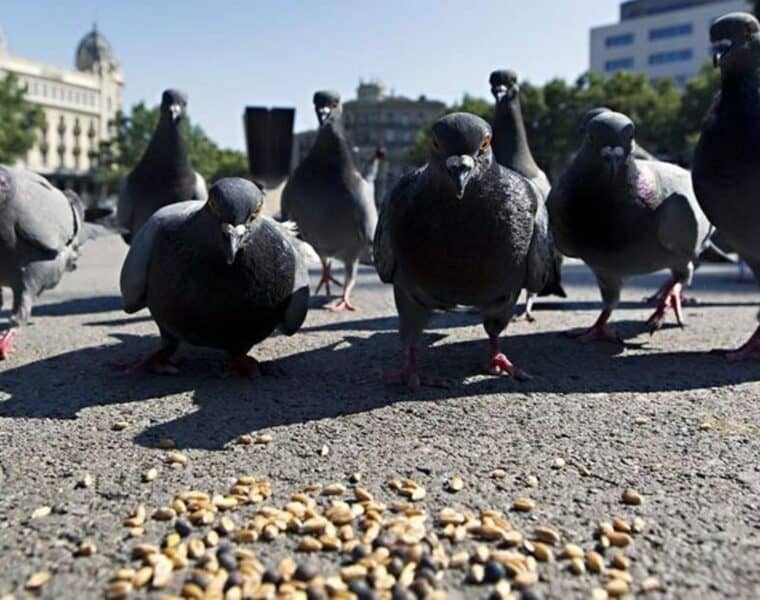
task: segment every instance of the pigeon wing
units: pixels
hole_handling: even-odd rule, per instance
[[[420,169],[403,176],[396,185],[382,205],[374,236],[373,250],[374,254],[374,263],[381,280],[386,283],[393,283],[396,265],[391,238],[391,227],[399,207],[407,203],[417,180],[421,173]]]
[[[177,223],[186,220],[189,216],[202,208],[205,203],[198,201],[187,201],[166,206],[156,212],[140,229],[133,239],[132,243],[121,270],[120,285],[123,307],[126,312],[131,314],[145,307],[147,300],[147,286],[148,274],[155,239],[166,225]]]

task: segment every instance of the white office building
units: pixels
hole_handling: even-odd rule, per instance
[[[14,55],[9,51],[0,31],[0,79],[12,72],[26,89],[26,98],[43,109],[44,121],[36,143],[19,162],[25,166],[46,176],[57,185],[87,193],[93,189],[92,170],[98,155],[99,144],[109,138],[109,125],[120,109],[124,81],[121,68],[107,39],[95,27],[81,39],[74,52],[74,69],[45,64],[35,60]]]
[[[747,0],[631,0],[621,3],[619,23],[593,28],[590,33],[590,70],[608,76],[620,70],[626,70],[645,73],[654,80],[670,77],[681,87],[698,72],[703,65],[711,59],[709,28],[714,19],[729,12],[751,10],[751,3]]]

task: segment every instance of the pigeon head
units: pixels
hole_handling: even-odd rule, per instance
[[[264,196],[262,190],[249,180],[238,178],[224,178],[219,180],[209,189],[206,207],[213,217],[219,223],[219,240],[223,247],[227,263],[233,264],[237,253],[249,231],[249,226],[258,216],[263,208]]]
[[[315,92],[313,99],[315,110],[320,126],[323,126],[328,119],[334,115],[340,115],[341,111],[341,102],[339,93],[331,90],[323,90]]]
[[[756,69],[760,66],[760,25],[756,17],[748,13],[740,12],[733,12],[725,15],[714,21],[710,28],[710,39],[713,50],[713,61],[715,66],[726,72],[737,72]]]
[[[1,205],[9,200],[13,194],[13,185],[11,175],[8,169],[4,166],[0,164],[0,205]]]
[[[518,78],[516,72],[509,70],[495,70],[490,75],[489,82],[491,86],[491,92],[495,99],[497,104],[504,98],[511,100],[515,98],[519,93]]]
[[[179,122],[184,115],[187,104],[187,97],[185,93],[175,89],[167,89],[162,93],[161,110],[162,114],[169,116],[173,122]]]
[[[587,124],[584,145],[584,150],[597,160],[601,160],[614,178],[631,153],[634,145],[635,126],[627,116],[613,111],[601,112]]]
[[[588,111],[580,121],[579,130],[582,134],[586,134],[587,127],[591,120],[592,120],[597,116],[603,113],[608,112],[614,112],[610,108],[602,106],[603,107],[596,107]]]
[[[447,173],[447,178],[454,187],[458,199],[463,198],[467,184],[473,179],[477,179],[492,164],[492,154],[491,143],[492,131],[487,122],[474,114],[466,113],[453,113],[440,118],[432,127],[432,149],[431,164]]]

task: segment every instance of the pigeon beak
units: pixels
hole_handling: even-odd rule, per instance
[[[720,62],[723,57],[730,51],[733,46],[733,42],[727,39],[723,39],[716,42],[712,44],[713,64],[716,68],[720,66]]]
[[[492,93],[495,98],[497,103],[501,101],[507,94],[508,88],[504,85],[492,86]]]
[[[183,109],[180,104],[175,103],[171,104],[169,108],[172,116],[172,121],[177,122],[182,115]]]
[[[462,155],[458,156],[454,155],[449,157],[446,161],[446,166],[457,188],[457,198],[462,199],[464,195],[467,184],[473,173],[475,163],[473,157],[469,155]]]
[[[320,125],[323,125],[326,120],[327,120],[331,113],[331,108],[328,106],[322,106],[324,107],[317,108],[316,111],[318,119]]]
[[[241,246],[248,229],[243,225],[234,226],[227,224],[223,224],[222,231],[224,242],[225,258],[228,265],[232,265],[235,261],[236,256]]]

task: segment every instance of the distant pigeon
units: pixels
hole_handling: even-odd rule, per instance
[[[498,70],[491,73],[489,81],[495,101],[495,111],[493,123],[493,149],[494,157],[498,163],[526,177],[537,190],[541,201],[545,203],[551,188],[549,179],[536,163],[530,149],[520,101],[520,90],[517,74],[510,70]],[[547,285],[540,291],[539,296],[553,295],[566,297],[561,281],[562,255],[555,252],[554,262]],[[527,293],[525,317],[530,321],[534,320],[532,310],[535,294]]]
[[[693,172],[694,187],[700,205],[725,240],[731,245],[748,264],[756,279],[760,282],[760,217],[760,89],[760,25],[755,17],[747,13],[730,13],[714,21],[709,32],[714,51],[714,62],[721,70],[721,89],[709,110],[703,124],[702,133],[694,155]],[[746,343],[736,350],[727,354],[730,360],[739,360],[760,357],[760,326]]]
[[[535,189],[525,178],[495,162],[491,146],[491,129],[483,119],[469,113],[454,113],[439,119],[432,127],[433,147],[429,164],[401,178],[383,206],[375,237],[375,264],[382,281],[392,283],[400,321],[399,332],[408,357],[403,372],[389,379],[412,386],[440,384],[440,380],[419,373],[417,359],[423,331],[434,311],[465,305],[479,308],[490,340],[489,372],[524,379],[528,375],[511,363],[499,347],[499,336],[510,321],[515,303],[522,288],[537,292],[544,286],[550,268],[552,248],[545,209]]]
[[[372,241],[377,221],[377,211],[374,198],[374,183],[364,179],[354,165],[352,151],[346,139],[342,121],[342,111],[339,94],[333,91],[317,91],[313,99],[320,127],[313,147],[288,181],[282,195],[282,217],[296,223],[301,237],[315,249],[322,262],[322,276],[315,293],[324,285],[329,297],[331,282],[341,285],[332,277],[330,258],[337,258],[345,264],[346,279],[341,300],[328,308],[332,310],[355,310],[349,297],[356,280],[359,257],[370,259]]]
[[[260,215],[264,200],[262,191],[250,181],[236,178],[218,180],[210,189],[207,202],[193,201],[173,204],[157,211],[135,237],[121,271],[121,290],[124,309],[129,314],[148,307],[161,332],[162,346],[160,350],[138,365],[149,372],[164,373],[177,371],[170,361],[181,342],[223,350],[229,355],[233,371],[253,378],[263,373],[263,366],[246,354],[251,347],[265,339],[277,328],[287,335],[293,335],[304,321],[308,306],[308,272],[301,245],[289,227]]]
[[[671,271],[672,277],[649,323],[652,332],[662,326],[667,308],[673,308],[678,323],[682,325],[681,289],[690,282],[696,259],[708,239],[711,228],[695,199],[688,171],[666,162],[637,160],[632,156],[635,128],[633,122],[623,114],[606,110],[589,121],[580,150],[552,191],[547,204],[556,245],[565,255],[582,258],[596,275],[601,291],[604,307],[599,319],[590,329],[571,334],[585,341],[600,340],[621,342],[606,323],[619,301],[624,278],[666,268]]]
[[[125,241],[129,244],[136,233],[154,212],[163,206],[189,200],[205,201],[207,196],[205,180],[191,167],[185,142],[180,131],[180,122],[184,114],[187,103],[187,95],[177,90],[170,89],[163,92],[158,125],[142,158],[123,182],[118,201],[117,220]]]
[[[86,229],[83,217],[84,209],[77,195],[72,192],[64,193],[55,188],[43,177],[23,168],[12,168],[0,165],[0,287],[10,287],[13,292],[13,303],[10,329],[0,335],[0,359],[7,358],[11,351],[17,328],[24,324],[30,317],[34,300],[42,291],[51,289],[57,285],[65,272],[75,269],[80,246],[90,235]],[[0,294],[0,308],[3,298]]]
[[[607,107],[597,107],[590,110],[584,115],[579,128],[581,133],[584,134],[588,123],[595,117],[604,112],[615,112]],[[638,143],[636,143],[633,148],[631,154],[635,160],[657,160],[657,158]]]

